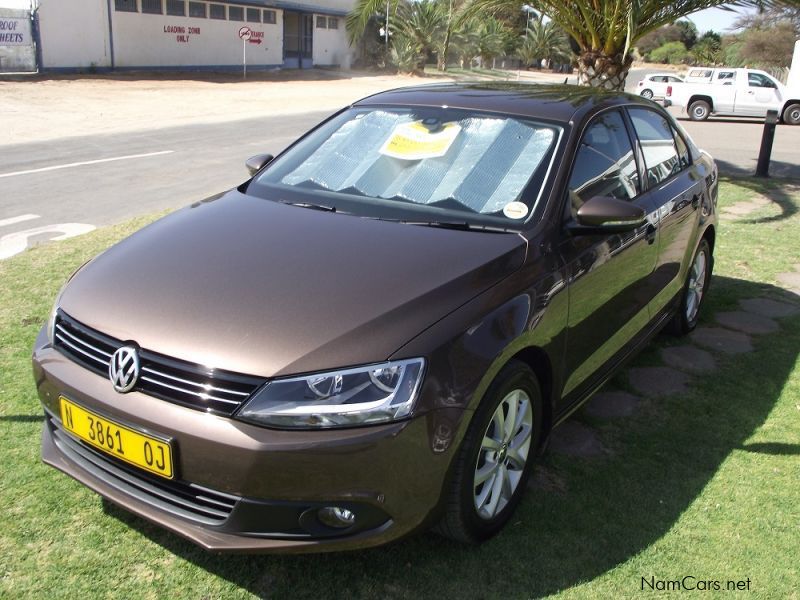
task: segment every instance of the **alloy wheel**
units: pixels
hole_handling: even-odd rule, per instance
[[[515,389],[506,395],[498,405],[484,434],[478,456],[473,479],[473,492],[474,506],[479,517],[485,520],[492,519],[501,512],[511,499],[520,483],[529,456],[533,426],[533,413],[530,397],[523,389]]]
[[[705,252],[697,252],[697,254],[691,268],[687,289],[686,314],[687,321],[692,322],[695,318],[699,309],[702,300],[706,278],[707,258]]]

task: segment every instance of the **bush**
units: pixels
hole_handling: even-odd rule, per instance
[[[679,64],[684,62],[688,57],[688,52],[684,44],[678,41],[669,42],[652,51],[649,55],[650,61],[666,64]]]

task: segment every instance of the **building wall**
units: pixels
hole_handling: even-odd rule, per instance
[[[107,4],[105,0],[41,0],[38,12],[42,62],[42,68],[111,67],[110,43],[108,33],[108,19]]]
[[[242,64],[244,44],[248,66],[276,66],[282,64],[283,21],[281,11],[276,9],[276,20],[274,24],[135,13],[113,12],[113,28],[116,67],[153,67],[234,66]],[[255,34],[250,42],[243,43],[238,34],[240,27],[247,27]]]
[[[334,17],[314,14],[314,27],[312,55],[314,65],[327,66],[339,66],[348,70],[351,63],[352,51],[347,41],[344,17]],[[337,25],[336,29],[331,28],[331,20],[335,20]],[[321,27],[320,19],[324,19],[323,23],[327,27]]]
[[[347,42],[344,16],[352,7],[355,0],[314,0],[310,2],[296,2],[289,0],[273,0],[270,7],[253,0],[251,4],[239,5],[220,2],[198,1],[207,8],[205,16],[174,16],[166,14],[167,0],[161,0],[162,14],[143,13],[143,0],[118,0],[121,6],[135,7],[136,13],[116,9],[117,0],[40,0],[39,15],[43,68],[172,68],[239,67],[245,50],[248,67],[275,67],[283,65],[284,10],[314,14],[312,61],[314,65],[350,67],[352,53]],[[275,13],[275,23],[230,20],[232,7],[238,10],[257,10],[263,16],[265,10]],[[211,3],[226,6],[226,19],[212,19],[209,12]],[[253,33],[251,40],[243,44],[238,34],[241,27],[248,27]],[[317,18],[323,19],[324,27],[317,27]],[[335,20],[336,28],[328,27],[329,21]]]
[[[10,71],[31,72],[36,70],[36,59],[32,33],[30,11],[0,8],[0,72]]]

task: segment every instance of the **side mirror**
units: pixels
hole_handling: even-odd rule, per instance
[[[630,202],[603,196],[597,196],[588,200],[578,209],[576,222],[569,226],[570,233],[574,235],[581,235],[621,233],[633,230],[642,225],[646,222],[646,211],[640,207]]]
[[[245,163],[248,170],[251,176],[254,175],[266,165],[273,160],[274,156],[270,154],[260,154],[249,158]]]

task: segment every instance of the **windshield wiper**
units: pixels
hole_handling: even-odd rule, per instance
[[[295,202],[284,200],[277,200],[278,202],[289,205],[304,208],[323,211],[328,212],[337,212],[336,206],[330,206],[312,203],[304,202]]]
[[[399,222],[410,225],[422,226],[469,231],[480,231],[498,233],[507,233],[511,232],[508,228],[464,222],[438,221],[409,221],[403,220]]]

